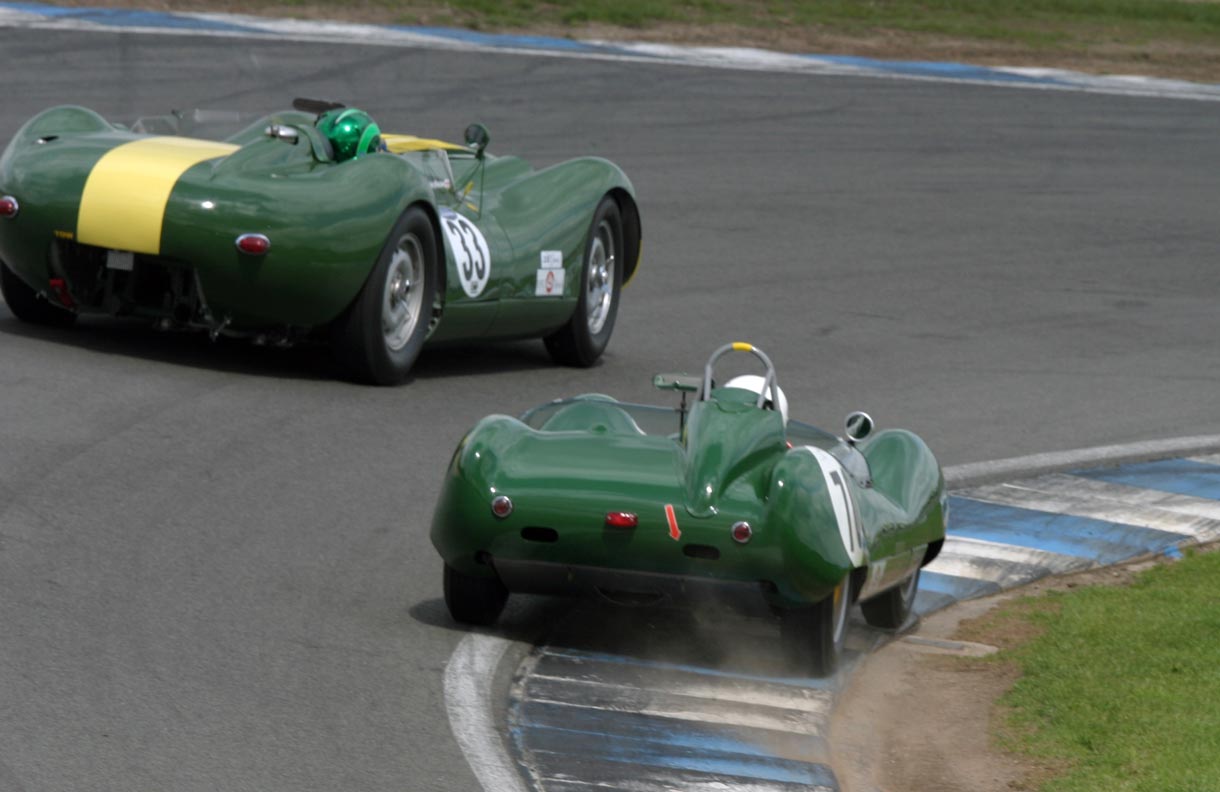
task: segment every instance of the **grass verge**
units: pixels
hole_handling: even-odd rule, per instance
[[[1001,743],[1055,771],[1038,787],[1045,792],[1189,792],[1220,789],[1220,552],[1190,554],[1179,563],[1157,566],[1138,575],[1128,587],[1093,586],[1017,600],[999,608],[968,629],[973,637],[1009,647],[987,662],[1016,663],[1022,675],[1002,700]]]
[[[587,39],[636,40],[688,44],[752,46],[786,52],[854,55],[898,60],[949,60],[980,64],[1054,66],[1088,72],[1142,74],[1220,83],[1220,0],[51,0],[62,5],[130,7],[184,11],[219,11],[384,24],[463,28],[487,32],[522,33]]]

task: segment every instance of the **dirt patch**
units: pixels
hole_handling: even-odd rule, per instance
[[[928,617],[918,626],[914,640],[896,640],[867,658],[853,675],[836,708],[831,727],[832,763],[844,792],[1005,792],[1034,789],[1058,769],[1005,751],[996,744],[1006,718],[996,702],[1020,675],[1015,665],[952,656],[952,642],[963,641],[1006,649],[1022,644],[1037,634],[1021,613],[1055,607],[1053,602],[1035,599],[998,615],[991,612],[997,605],[1022,597],[1092,585],[1128,585],[1139,572],[1166,560],[1155,558],[1041,581],[991,597],[964,602]]]
[[[531,26],[527,29],[482,29],[486,32],[526,34],[585,40],[632,41],[711,46],[753,47],[781,52],[857,56],[889,60],[947,61],[989,66],[1021,66],[1059,68],[1089,73],[1155,76],[1211,83],[1220,82],[1220,49],[1214,46],[1148,41],[1137,45],[1108,42],[1069,48],[1035,49],[1017,42],[964,39],[892,30],[876,30],[849,35],[829,31],[814,25],[760,27],[726,24],[696,24],[668,22],[637,28],[599,24]],[[369,0],[341,5],[302,0],[288,4],[265,0],[61,0],[57,5],[124,8],[137,7],[160,11],[237,13],[317,20],[341,20],[359,23],[452,26],[478,24],[478,20],[455,19],[450,8],[428,4],[384,3]]]

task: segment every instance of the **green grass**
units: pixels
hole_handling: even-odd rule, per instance
[[[397,10],[403,22],[429,21],[488,29],[504,29],[601,23],[639,29],[659,24],[730,25],[757,28],[816,26],[824,31],[854,34],[885,30],[989,40],[1007,40],[1030,45],[1063,46],[1112,41],[1130,43],[1165,40],[1220,44],[1220,3],[1215,0],[554,0],[373,0],[376,5]],[[368,0],[340,0],[336,6],[368,4]]]
[[[1018,648],[1000,653],[999,660],[1017,660],[1023,675],[1002,701],[1009,709],[1008,746],[1066,771],[1043,785],[1044,792],[1199,792],[1220,789],[1220,552],[1192,555],[1176,564],[1155,568],[1141,575],[1131,588],[1093,587],[1048,595],[1035,606],[1024,600],[1015,608],[1044,633]]]

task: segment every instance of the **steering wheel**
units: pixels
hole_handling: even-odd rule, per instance
[[[701,402],[709,399],[712,386],[714,365],[724,355],[731,352],[747,352],[752,354],[764,364],[766,371],[764,379],[764,385],[759,394],[756,407],[763,409],[769,402],[771,410],[776,410],[778,387],[775,368],[769,357],[761,350],[751,344],[743,342],[734,342],[720,347],[711,354],[705,366],[703,382],[698,398]]]

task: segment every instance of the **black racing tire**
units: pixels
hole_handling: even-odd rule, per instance
[[[811,607],[787,609],[781,615],[781,636],[785,651],[795,669],[823,677],[833,674],[838,667],[846,637],[848,616],[850,608],[850,576],[846,576],[835,589],[833,593]]]
[[[415,206],[407,209],[394,225],[375,264],[358,296],[338,323],[336,350],[342,362],[358,380],[377,385],[396,385],[405,381],[425,342],[433,316],[438,286],[438,271],[436,233],[428,215],[422,208]]]
[[[461,573],[445,563],[443,581],[444,599],[450,614],[456,621],[472,625],[485,626],[493,624],[498,618],[506,604],[509,593],[499,579],[474,577]]]
[[[75,312],[50,303],[12,272],[7,265],[0,262],[0,291],[3,295],[4,300],[12,314],[22,321],[33,324],[56,326],[69,326],[75,323],[77,316]]]
[[[576,308],[568,323],[543,340],[555,363],[577,367],[589,367],[598,361],[608,344],[615,324],[625,265],[623,224],[619,207],[614,198],[607,195],[599,203],[593,215],[584,248],[579,297]]]
[[[861,602],[861,610],[866,622],[871,626],[884,629],[899,629],[905,624],[910,614],[918,585],[920,570],[918,569],[901,583],[866,601]]]

